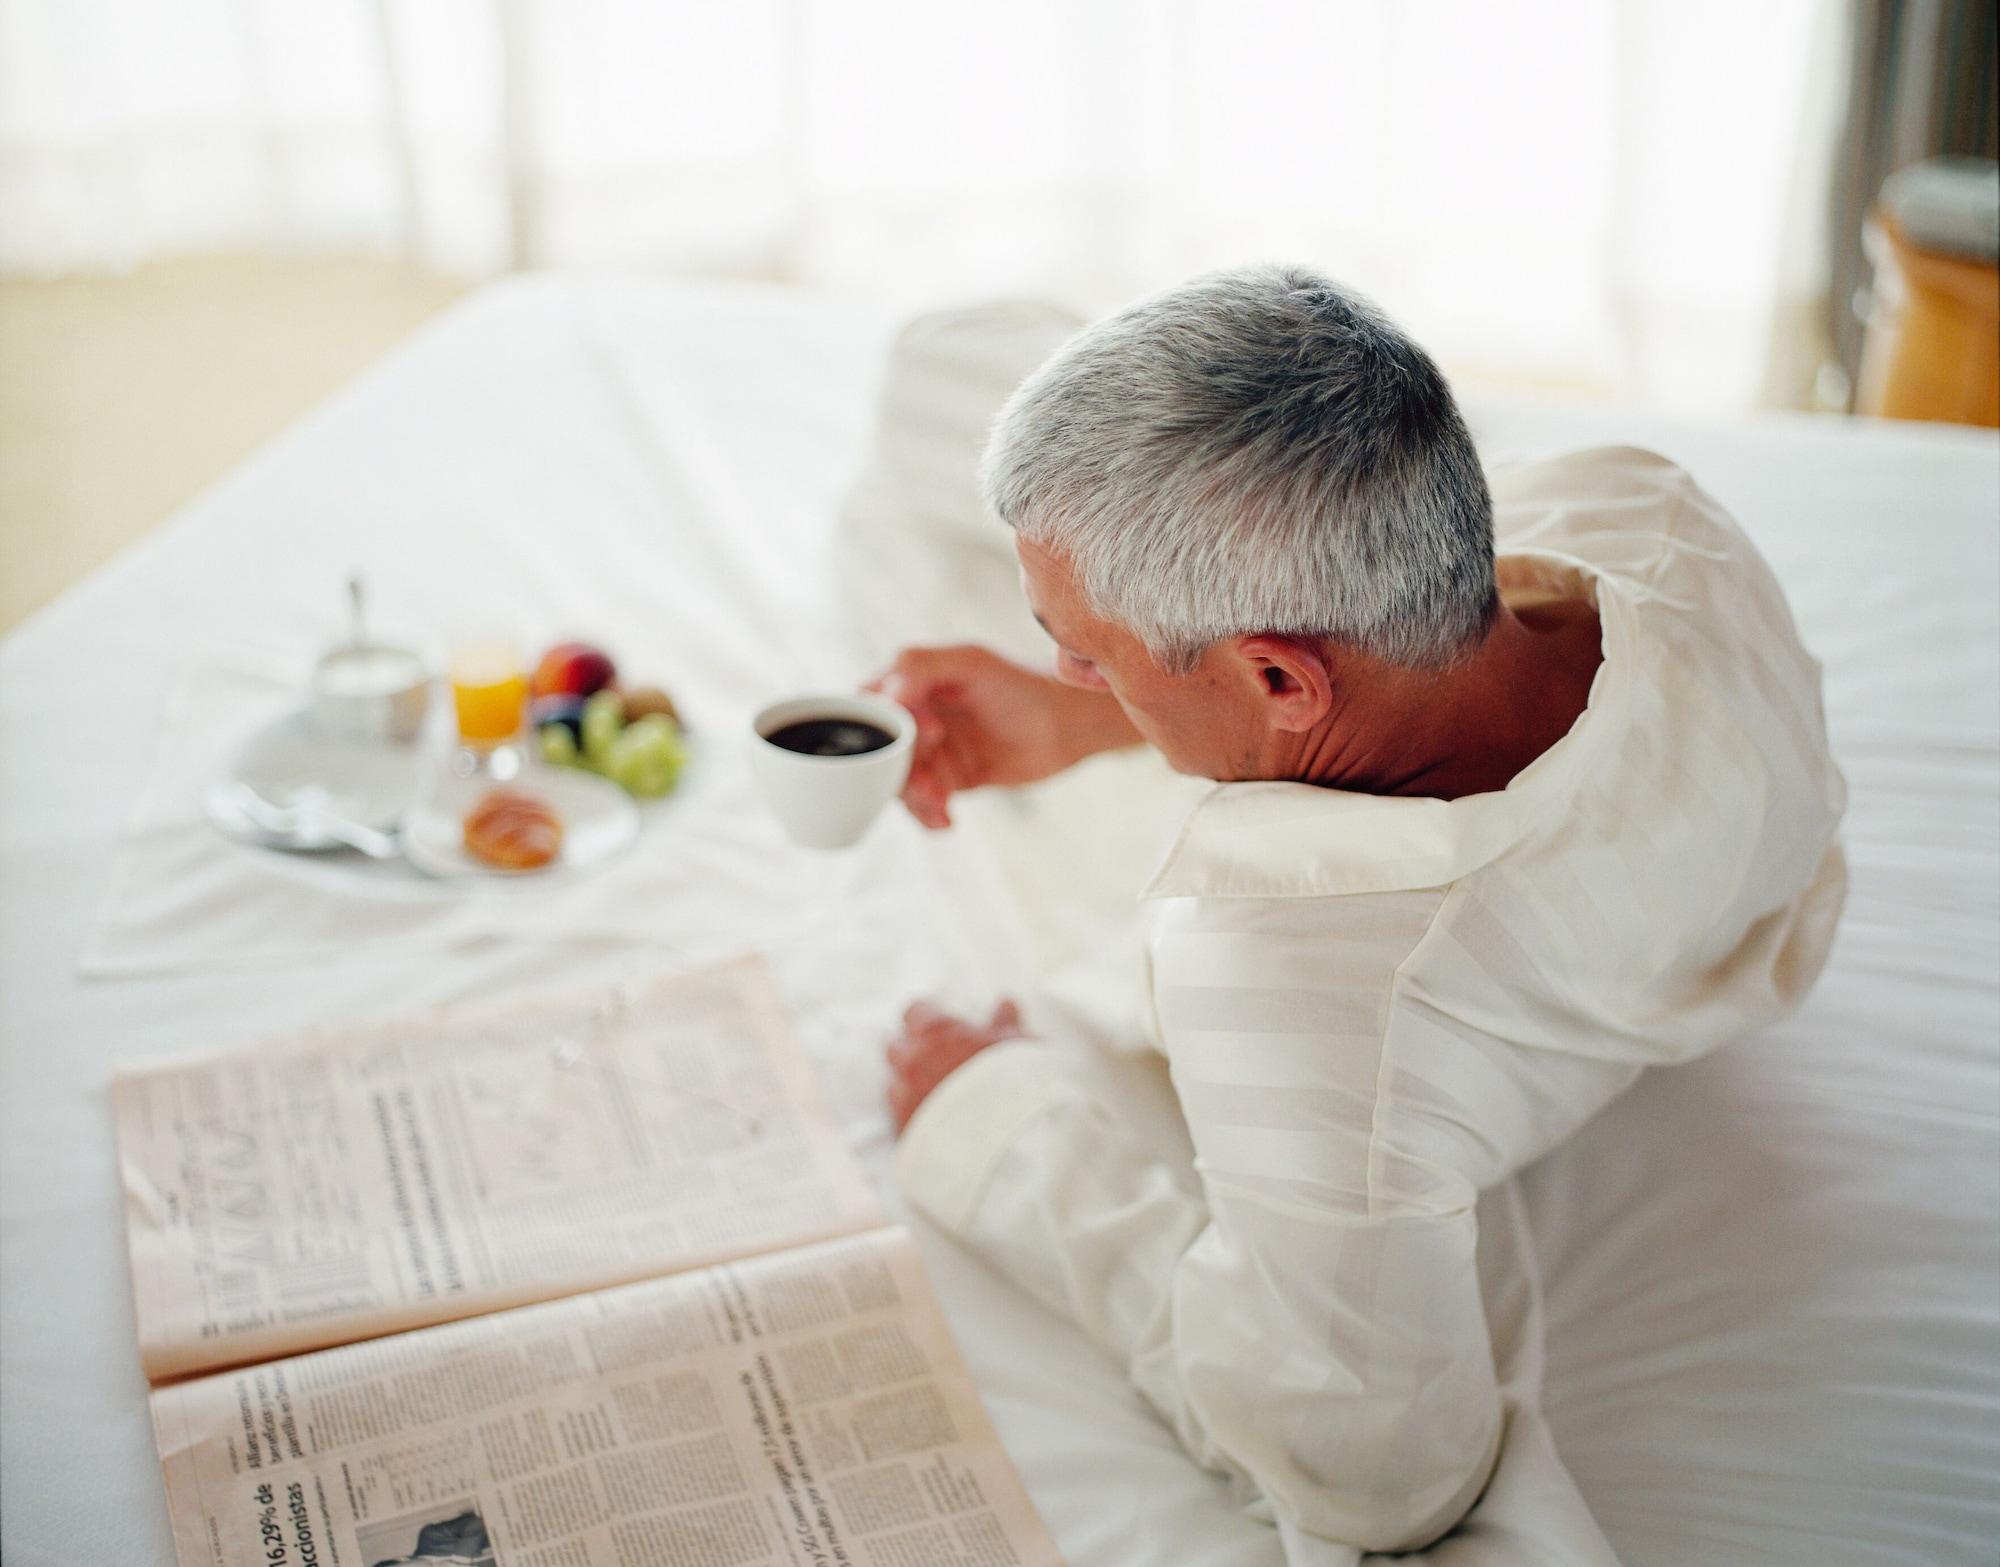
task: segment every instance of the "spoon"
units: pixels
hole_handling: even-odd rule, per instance
[[[376,860],[398,859],[402,853],[396,836],[345,818],[333,810],[331,798],[325,789],[311,785],[296,792],[287,805],[279,805],[260,794],[247,783],[237,783],[228,793],[228,799],[252,825],[298,848],[330,842],[347,845]]]
[[[357,648],[365,645],[365,585],[363,575],[358,571],[353,571],[348,575],[346,584],[349,602],[349,644]]]

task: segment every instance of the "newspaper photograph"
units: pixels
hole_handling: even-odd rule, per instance
[[[873,1227],[883,1216],[823,1100],[764,965],[753,957],[620,993],[597,992],[531,1004],[454,1009],[365,1029],[323,1032],[116,1079],[112,1089],[143,1366],[152,1382],[423,1326]]]
[[[1057,1567],[1061,1564],[985,1414],[906,1233],[884,1230],[174,1384],[151,1396],[180,1567],[383,1567],[444,1562],[519,1567]]]

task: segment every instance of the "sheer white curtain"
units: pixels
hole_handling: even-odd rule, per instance
[[[1840,21],[1824,0],[1011,0],[1005,7],[867,0],[0,0],[0,268],[31,272],[118,267],[163,254],[218,248],[379,249],[478,274],[525,266],[636,265],[857,285],[916,304],[998,291],[1043,291],[1092,308],[1208,266],[1273,255],[1313,262],[1375,295],[1456,367],[1714,408],[1766,401],[1799,371],[1772,351],[1821,286],[1805,236],[1821,208]]]

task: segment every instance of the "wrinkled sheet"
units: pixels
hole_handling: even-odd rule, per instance
[[[862,675],[868,658],[829,590],[832,516],[864,445],[888,320],[865,302],[630,280],[523,281],[476,296],[0,646],[0,1554],[10,1563],[167,1562],[171,1552],[132,1324],[106,1097],[110,1066],[461,999],[635,976],[741,938],[767,944],[838,1115],[878,1182],[888,1178],[878,1046],[902,1000],[921,991],[977,1007],[1091,945],[1152,851],[1173,784],[1124,761],[1029,795],[983,801],[966,829],[939,839],[887,816],[860,852],[832,860],[789,849],[750,803],[734,728],[767,695]],[[1521,1183],[1546,1290],[1548,1425],[1597,1521],[1625,1563],[1989,1563],[2000,1512],[2000,1008],[2000,450],[1990,434],[1791,419],[1700,429],[1624,414],[1511,403],[1472,410],[1490,460],[1612,439],[1651,446],[1682,462],[1734,509],[1773,560],[1826,671],[1830,725],[1851,785],[1852,899],[1826,980],[1799,1018],[1688,1068],[1654,1074]],[[83,978],[162,741],[155,729],[188,665],[214,644],[307,654],[339,630],[340,580],[356,563],[370,571],[384,628],[513,624],[525,637],[589,634],[691,700],[707,776],[696,808],[652,820],[611,904],[580,918],[510,904],[504,920],[239,962],[172,963],[121,978]],[[1073,1567],[1205,1567],[1281,1560],[1273,1531],[1237,1513],[1087,1342],[941,1240],[925,1257],[1003,1439]],[[1471,1529],[1431,1553],[1463,1567],[1536,1560],[1532,1541]],[[213,894],[198,839],[187,838],[192,891]],[[1088,804],[1130,797],[1114,832]],[[336,930],[370,933],[365,909]]]

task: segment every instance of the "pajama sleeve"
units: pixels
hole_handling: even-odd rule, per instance
[[[1196,1159],[1188,1170],[1146,1152],[1062,1045],[1020,1040],[990,1048],[950,1076],[917,1112],[899,1154],[899,1179],[913,1205],[1104,1345],[1196,1459],[1264,1500],[1288,1527],[1362,1549],[1412,1549],[1456,1524],[1482,1488],[1498,1449],[1502,1412],[1475,1268],[1474,1184],[1449,1168],[1398,1146],[1383,1094],[1411,1074],[1397,1061],[1388,990],[1409,935],[1393,916],[1328,962],[1320,932],[1284,929],[1186,929],[1159,946],[1158,1022]]]

